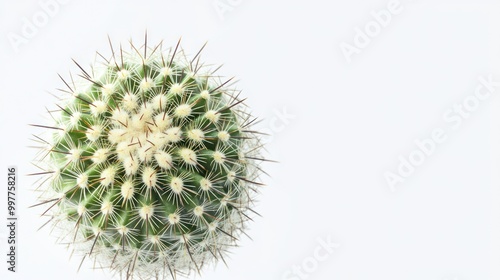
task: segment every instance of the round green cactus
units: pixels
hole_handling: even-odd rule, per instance
[[[223,258],[229,248],[235,246],[248,221],[260,171],[259,142],[258,133],[250,128],[255,120],[247,111],[237,91],[230,88],[230,79],[224,82],[199,60],[200,52],[189,60],[179,45],[164,52],[160,44],[150,49],[146,43],[140,47],[131,46],[130,51],[112,50],[111,58],[98,61],[88,71],[77,64],[81,74],[63,80],[64,84],[62,102],[50,113],[54,121],[53,125],[34,125],[48,129],[48,139],[36,138],[43,146],[36,164],[44,170],[38,174],[51,176],[44,183],[39,205],[49,206],[43,215],[51,217],[52,225],[61,232],[61,240],[71,243],[73,248],[85,258],[90,258],[124,278],[157,279],[172,278],[198,271],[204,266]]]

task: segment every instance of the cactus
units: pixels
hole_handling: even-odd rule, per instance
[[[239,97],[239,92],[232,88],[232,79],[224,81],[209,67],[200,63],[200,51],[190,60],[178,44],[164,52],[161,44],[149,48],[146,41],[140,48],[132,45],[129,51],[114,49],[110,42],[111,52],[109,60],[100,54],[89,71],[75,62],[81,72],[66,79],[62,78],[61,100],[56,109],[49,112],[53,120],[51,125],[32,124],[45,129],[46,138],[37,135],[35,140],[42,145],[35,162],[43,171],[32,174],[49,176],[40,185],[41,194],[37,205],[47,206],[42,216],[48,216],[61,242],[70,244],[75,253],[109,269],[115,276],[127,279],[165,279],[188,275],[194,271],[199,273],[204,266],[223,260],[230,248],[238,244],[238,237],[246,228],[260,183],[258,177],[261,173],[259,152],[261,147],[259,134],[250,127],[255,121]]]

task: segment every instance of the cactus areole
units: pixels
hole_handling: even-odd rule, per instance
[[[49,112],[53,124],[33,124],[46,130],[36,139],[42,147],[35,162],[43,170],[34,174],[48,176],[42,179],[39,205],[47,207],[42,216],[48,216],[60,241],[70,245],[75,254],[111,271],[116,277],[124,279],[174,279],[222,260],[230,248],[237,245],[238,237],[246,228],[257,189],[260,170],[260,139],[251,126],[255,119],[250,114],[229,80],[223,79],[200,61],[200,52],[189,58],[178,44],[165,50],[159,45],[148,47],[147,41],[140,47],[130,44],[130,50],[112,48],[108,59],[101,56],[88,70],[77,63],[79,73],[62,78],[64,87],[57,93],[61,101]]]

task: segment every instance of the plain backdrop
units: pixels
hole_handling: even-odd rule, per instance
[[[56,10],[49,15],[43,8],[44,1],[1,1],[0,5],[0,220],[6,215],[6,166],[15,165],[19,168],[18,209],[18,273],[8,273],[6,263],[0,264],[0,278],[9,280],[56,279],[109,279],[109,273],[91,270],[87,264],[77,273],[79,262],[45,230],[37,231],[45,220],[39,217],[41,209],[28,209],[36,200],[32,178],[25,175],[36,170],[31,163],[36,151],[29,148],[31,135],[41,131],[27,124],[47,121],[46,108],[54,108],[56,89],[63,86],[57,75],[77,71],[71,57],[87,67],[94,60],[96,50],[110,56],[107,35],[114,43],[141,42],[147,29],[150,45],[163,40],[165,46],[174,45],[181,36],[186,53],[194,54],[208,41],[202,57],[205,62],[225,65],[219,73],[239,78],[238,86],[255,115],[261,118],[258,128],[270,132],[266,156],[280,162],[264,165],[271,178],[265,177],[256,211],[263,215],[249,225],[248,233],[254,240],[244,237],[227,260],[228,268],[222,262],[192,279],[254,279],[420,280],[500,280],[500,87],[496,86],[492,94],[479,101],[473,97],[482,77],[500,82],[500,3],[496,0],[400,0],[298,1],[228,0],[60,1]],[[417,142],[429,138],[436,129],[444,133],[445,140],[435,146],[404,180],[391,189],[384,175],[388,172],[397,173],[403,159],[419,155]],[[327,239],[336,243],[336,248],[320,259],[314,254]],[[0,226],[0,253],[6,255],[6,226]],[[388,5],[397,11],[376,24],[377,15],[386,15]],[[465,102],[470,110],[460,115],[453,110]],[[30,23],[36,23],[36,31],[22,35]],[[342,50],[351,45],[350,63]],[[366,27],[372,36],[365,38]],[[304,274],[293,274],[299,268]]]

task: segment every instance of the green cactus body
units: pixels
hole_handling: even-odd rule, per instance
[[[214,75],[199,64],[199,56],[189,61],[178,46],[166,54],[160,46],[135,48],[128,52],[122,51],[100,65],[95,64],[90,72],[81,69],[82,82],[65,81],[67,100],[59,104],[52,135],[42,161],[51,167],[46,169],[51,177],[41,203],[51,206],[45,213],[53,218],[55,227],[64,229],[65,241],[69,237],[75,248],[85,257],[96,258],[99,262],[127,279],[137,276],[141,279],[162,279],[187,274],[223,257],[228,248],[235,245],[238,235],[243,231],[257,186],[259,139],[249,127],[254,120],[227,84],[219,82]]]

